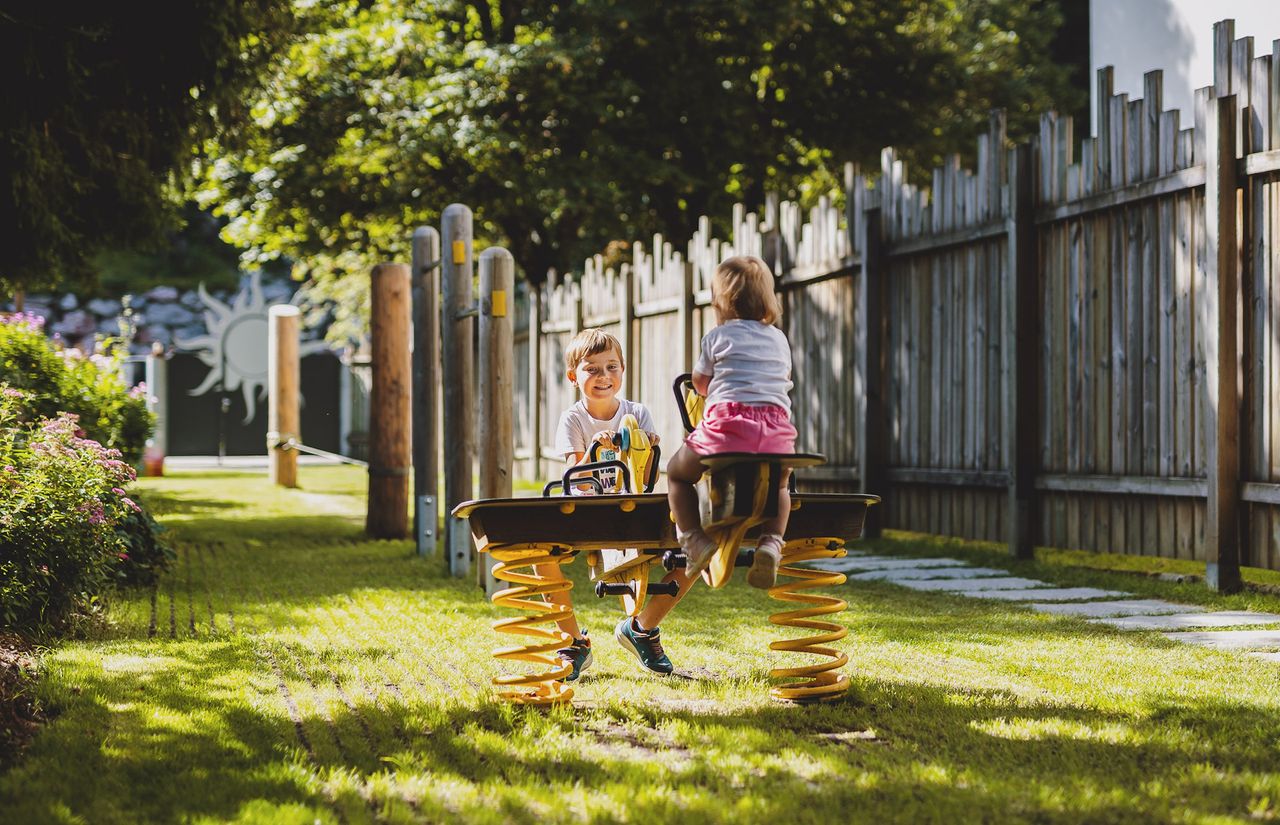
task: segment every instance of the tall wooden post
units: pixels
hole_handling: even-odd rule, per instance
[[[1200,304],[1202,311],[1201,340],[1206,367],[1206,402],[1204,407],[1208,477],[1207,521],[1205,527],[1206,559],[1206,582],[1220,592],[1237,592],[1241,587],[1241,522],[1239,434],[1240,419],[1238,331],[1239,296],[1237,240],[1236,96],[1226,95],[1216,99],[1206,125],[1206,292]]]
[[[369,487],[366,533],[375,538],[404,538],[408,531],[408,479],[411,456],[410,431],[411,411],[411,355],[409,349],[411,313],[409,266],[388,262],[374,267],[371,280],[372,387],[370,397],[369,457]]]
[[[439,294],[440,237],[435,227],[418,227],[414,232],[412,242],[413,362],[413,405],[412,426],[414,485],[414,530],[416,551],[419,556],[433,555],[436,550],[438,517],[439,441],[437,425],[440,375],[439,340]]]
[[[507,249],[492,247],[481,253],[479,264],[479,338],[480,342],[479,391],[480,498],[509,498],[512,494],[512,475],[514,459],[513,410],[514,382],[514,352],[513,325],[510,315],[514,294],[514,261]],[[501,584],[493,577],[489,565],[477,564],[483,571],[482,582],[487,594],[492,595]]]
[[[473,305],[473,227],[471,210],[463,204],[451,204],[445,208],[442,217],[443,260],[441,273],[443,294],[441,329],[444,391],[443,432],[446,514],[459,504],[473,497],[474,420],[475,416],[473,334],[475,309]],[[471,538],[465,524],[451,516],[446,516],[446,543],[451,573],[460,578],[470,571],[472,551]]]
[[[529,385],[530,455],[529,473],[531,479],[541,479],[542,384],[541,363],[541,308],[544,287],[531,285],[529,291],[529,359],[528,363],[529,377]]]
[[[297,487],[297,451],[290,447],[290,440],[301,442],[299,425],[300,347],[300,310],[295,305],[274,305],[269,308],[268,365],[269,390],[268,397],[268,423],[267,444],[269,451],[269,472],[272,483],[289,488]]]
[[[879,205],[864,212],[862,218],[865,222],[862,267],[858,282],[858,314],[855,332],[855,348],[858,360],[857,373],[861,378],[862,392],[856,396],[857,411],[856,420],[861,426],[856,450],[860,492],[884,496],[888,494],[888,448],[889,440],[885,393],[887,388],[886,357],[888,350],[888,293],[885,287],[885,260],[882,252],[884,231],[883,212],[889,178],[883,175],[878,185]],[[882,507],[870,509],[863,535],[873,539],[881,534],[886,519]]]
[[[1007,153],[1010,201],[1007,222],[1007,256],[1002,313],[1002,393],[1005,451],[1009,458],[1007,541],[1010,554],[1017,558],[1032,558],[1038,512],[1034,485],[1038,452],[1038,356],[1041,350],[1037,280],[1038,256],[1033,219],[1031,146],[1023,143]]]

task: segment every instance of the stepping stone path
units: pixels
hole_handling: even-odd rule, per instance
[[[1090,587],[1055,588],[1047,582],[1011,576],[1006,570],[971,566],[960,560],[945,558],[913,558],[867,555],[853,550],[843,558],[811,563],[814,567],[848,574],[848,581],[882,581],[920,591],[943,592],[967,597],[1026,603],[1031,610],[1052,615],[1081,617],[1087,621],[1126,630],[1158,630],[1168,639],[1215,649],[1245,651],[1252,657],[1280,664],[1280,614],[1228,611],[1209,612],[1200,607],[1153,599],[1126,598],[1133,594]],[[1199,628],[1237,628],[1276,624],[1277,629],[1247,630],[1195,630]]]

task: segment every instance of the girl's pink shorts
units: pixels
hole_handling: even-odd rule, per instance
[[[722,453],[793,453],[797,434],[786,409],[775,405],[751,405],[735,402],[719,402],[707,409],[701,422],[685,439],[685,444],[698,455],[707,456]]]

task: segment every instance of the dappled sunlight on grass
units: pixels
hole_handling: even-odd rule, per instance
[[[439,559],[419,560],[408,542],[374,542],[363,539],[363,477],[347,468],[303,468],[302,491],[279,491],[254,474],[189,475],[146,481],[147,498],[162,514],[180,561],[157,589],[120,600],[92,636],[48,653],[40,697],[53,717],[22,763],[0,778],[0,805],[18,821],[497,822],[676,820],[879,821],[1158,821],[1271,816],[1280,793],[1274,746],[1280,739],[1280,669],[1268,663],[1019,608],[865,581],[845,586],[849,695],[825,706],[784,706],[768,700],[769,669],[798,660],[767,648],[780,634],[767,620],[779,605],[739,582],[719,592],[698,587],[664,623],[664,641],[678,672],[666,680],[646,674],[611,639],[618,601],[594,598],[582,564],[569,565],[581,623],[592,629],[596,663],[575,686],[576,706],[534,711],[495,701],[490,681],[501,669],[489,653],[503,643],[490,625],[509,614],[489,604],[472,579],[452,579]],[[1152,595],[1171,596],[1184,586],[1123,572],[1091,570],[1055,559],[1015,563],[990,548],[936,540],[888,539],[874,545],[877,552],[956,556],[1063,583],[1140,580]]]

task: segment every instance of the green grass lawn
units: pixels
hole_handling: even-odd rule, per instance
[[[514,614],[492,607],[473,583],[448,578],[441,562],[415,559],[409,543],[363,540],[363,476],[348,468],[303,468],[301,491],[277,491],[259,474],[211,473],[143,481],[141,485],[181,556],[158,590],[116,602],[94,637],[60,644],[44,656],[40,697],[51,718],[19,764],[0,777],[0,822],[673,822],[1248,821],[1280,817],[1280,665],[1173,643],[1154,633],[1124,633],[1009,606],[867,583],[843,587],[853,690],[845,700],[824,706],[780,706],[768,700],[769,667],[791,661],[768,651],[776,602],[738,582],[722,591],[695,590],[664,625],[664,642],[682,675],[665,679],[643,675],[611,638],[618,603],[589,594],[583,563],[573,564],[581,620],[594,631],[596,663],[576,689],[578,704],[545,712],[495,703],[488,682],[499,670],[491,621]],[[877,551],[960,556],[1064,584],[1090,584],[1223,607],[1280,610],[1280,598],[1262,593],[1220,598],[1199,587],[1105,568],[1104,557],[1045,552],[1036,562],[1012,563],[993,546],[898,536],[873,545]]]

